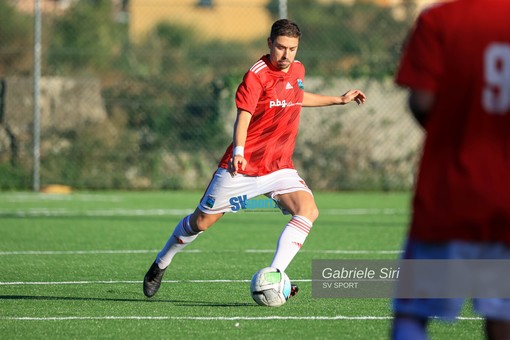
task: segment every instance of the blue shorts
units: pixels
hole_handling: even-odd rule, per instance
[[[431,243],[408,240],[403,257],[405,259],[506,259],[510,259],[510,246],[498,243],[491,243],[493,244],[458,241],[446,243]],[[393,309],[394,313],[418,316],[425,318],[430,317],[437,317],[444,320],[453,321],[459,314],[464,303],[464,299],[393,299]],[[510,320],[510,299],[492,298],[485,298],[483,299],[473,299],[473,309],[486,319]]]

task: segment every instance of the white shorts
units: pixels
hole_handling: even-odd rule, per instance
[[[405,259],[450,259],[454,260],[467,259],[510,259],[510,247],[504,244],[498,243],[489,244],[472,242],[456,241],[445,243],[431,243],[408,240],[403,257]],[[399,313],[420,316],[425,318],[434,316],[447,321],[453,321],[459,314],[464,303],[464,299],[456,298],[452,299],[395,299],[393,302],[393,308],[395,313]],[[496,298],[480,298],[478,299],[473,299],[473,307],[476,312],[484,317],[489,319],[510,320],[510,299]]]
[[[261,195],[265,195],[278,203],[275,197],[279,195],[299,191],[305,191],[313,194],[307,186],[304,180],[300,177],[295,169],[282,169],[266,175],[260,176],[248,176],[240,174],[233,176],[225,169],[219,168],[214,174],[212,179],[198,207],[201,211],[207,214],[213,214],[231,212],[236,212],[247,208],[246,202],[251,199]],[[282,213],[288,213],[283,208]]]

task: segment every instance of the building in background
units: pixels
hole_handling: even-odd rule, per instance
[[[159,22],[166,22],[191,28],[208,39],[216,39],[226,41],[247,41],[267,35],[267,29],[271,24],[273,19],[267,9],[270,0],[113,0],[115,13],[113,14],[119,22],[129,23],[130,37],[136,41],[141,41]],[[408,15],[409,4],[413,5],[416,14],[421,8],[436,2],[449,0],[368,0],[383,6],[393,7],[395,17],[402,19]],[[41,0],[41,9],[43,13],[62,14],[73,4],[80,0]],[[9,0],[19,10],[26,13],[34,13],[34,0]],[[357,0],[316,0],[322,3],[342,2],[348,4],[353,4]]]
[[[135,40],[142,39],[157,23],[164,21],[189,27],[194,29],[209,39],[216,39],[230,41],[244,41],[258,38],[265,35],[272,22],[272,18],[266,8],[268,0],[129,0],[130,36]]]
[[[128,6],[130,29],[130,36],[135,40],[142,39],[158,22],[165,21],[190,27],[197,28],[199,32],[209,39],[216,39],[230,41],[247,41],[265,36],[273,20],[266,7],[271,0],[129,0]],[[366,0],[372,1],[382,6],[393,6],[395,16],[403,19],[406,15],[407,4],[412,3],[416,4],[415,11],[438,1],[432,0]],[[340,2],[350,4],[356,0],[316,0],[325,3]]]

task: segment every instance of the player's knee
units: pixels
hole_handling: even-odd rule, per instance
[[[317,207],[315,205],[314,209],[313,207],[310,213],[310,218],[309,218],[312,223],[319,217],[319,211]]]
[[[305,209],[301,209],[297,214],[305,217],[313,223],[317,219],[319,215],[319,211],[317,207],[315,206],[310,206],[312,207],[308,207]]]
[[[208,214],[206,214],[197,209],[192,215],[190,219],[190,224],[193,230],[198,233],[206,230],[214,224],[222,215]]]
[[[212,227],[212,223],[210,223],[206,217],[201,216],[197,216],[197,218],[189,220],[192,228],[195,232],[199,232],[207,230],[211,225]]]

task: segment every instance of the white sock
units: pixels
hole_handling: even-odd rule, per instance
[[[312,222],[303,216],[294,215],[282,232],[279,238],[275,254],[271,266],[280,269],[281,271],[285,271],[287,267],[302,246],[312,227]]]
[[[162,269],[166,268],[171,262],[174,256],[179,252],[186,246],[196,239],[200,233],[196,233],[191,227],[189,221],[191,214],[185,217],[178,223],[163,249],[159,253],[156,258],[156,262],[161,270]]]

